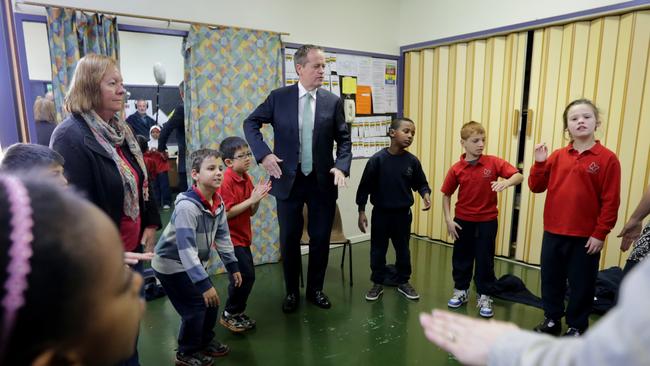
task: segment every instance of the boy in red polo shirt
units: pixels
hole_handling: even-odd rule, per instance
[[[251,166],[252,154],[248,145],[244,139],[235,136],[224,139],[220,146],[220,151],[227,168],[224,174],[224,178],[219,190],[225,204],[230,233],[242,278],[242,285],[237,287],[231,279],[228,289],[228,299],[223,313],[220,319],[221,324],[233,332],[241,332],[254,328],[256,323],[244,313],[247,301],[255,280],[254,263],[250,247],[252,242],[251,222],[250,217],[256,213],[260,200],[266,197],[271,187],[270,181],[259,183],[255,188],[247,171]]]
[[[589,324],[588,318],[592,308],[600,257],[606,236],[615,225],[620,201],[620,189],[621,169],[619,160],[614,153],[603,146],[593,135],[600,124],[597,107],[588,99],[579,99],[571,102],[565,109],[563,116],[564,131],[569,133],[571,141],[568,146],[558,149],[548,156],[548,149],[544,143],[535,145],[535,163],[531,168],[528,184],[533,193],[547,192],[544,209],[544,230],[541,253],[541,290],[545,319],[533,330],[558,336],[562,330],[561,318],[565,315],[565,298],[567,280],[571,290],[566,310],[567,336],[579,336],[585,332]]]
[[[443,210],[449,234],[455,241],[452,258],[452,273],[455,285],[453,295],[447,304],[451,308],[457,308],[468,301],[468,293],[474,265],[476,269],[474,279],[478,294],[477,306],[482,317],[493,317],[492,300],[488,294],[490,285],[495,281],[494,262],[495,241],[498,225],[497,193],[507,188],[522,183],[523,177],[516,168],[501,158],[482,154],[485,142],[485,130],[480,123],[472,121],[463,125],[461,132],[461,144],[465,151],[460,161],[454,164],[448,172],[441,189],[443,196]],[[455,207],[455,216],[452,220],[450,212],[451,195],[459,188],[458,200]],[[499,176],[505,180],[498,180]]]

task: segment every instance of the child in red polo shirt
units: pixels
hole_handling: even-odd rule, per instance
[[[244,313],[247,301],[253,286],[255,279],[254,263],[250,247],[252,242],[251,222],[250,217],[256,213],[260,200],[266,197],[271,187],[270,181],[260,183],[254,187],[250,177],[247,173],[252,161],[252,154],[248,145],[244,139],[235,136],[224,139],[220,146],[220,151],[227,167],[219,192],[223,199],[225,204],[230,233],[243,281],[241,286],[237,287],[231,279],[228,291],[228,299],[220,320],[223,326],[234,332],[242,332],[255,327],[255,321]]]
[[[485,141],[485,130],[480,123],[472,121],[463,125],[461,132],[461,144],[465,151],[460,160],[452,166],[448,172],[441,189],[443,196],[443,210],[449,234],[455,241],[452,258],[452,273],[455,285],[452,298],[448,302],[449,307],[458,308],[468,301],[469,288],[474,265],[476,269],[474,279],[478,294],[477,306],[482,317],[493,317],[492,300],[488,294],[490,285],[495,281],[494,262],[495,241],[498,225],[497,193],[507,188],[522,183],[523,177],[516,168],[501,158],[482,154]],[[459,188],[458,200],[455,207],[455,216],[452,220],[450,212],[451,195]],[[499,177],[507,179],[498,181]]]
[[[600,256],[606,236],[616,223],[620,197],[620,164],[615,154],[603,146],[595,138],[594,133],[600,124],[598,109],[590,100],[578,99],[568,105],[563,114],[564,130],[569,132],[571,140],[568,146],[555,151],[547,158],[548,150],[544,142],[535,146],[535,162],[531,169],[528,185],[533,193],[547,192],[544,211],[544,231],[541,255],[541,288],[545,319],[533,330],[558,336],[562,331],[561,318],[566,314],[564,305],[567,279],[571,290],[566,313],[568,329],[565,335],[579,337],[588,327],[588,317],[591,311]]]

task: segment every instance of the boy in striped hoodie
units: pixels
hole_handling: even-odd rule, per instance
[[[219,151],[210,149],[201,149],[191,154],[192,169],[191,174],[194,184],[189,190],[178,195],[170,221],[156,245],[152,267],[174,307],[182,318],[182,322],[178,338],[178,348],[175,365],[200,366],[212,365],[214,357],[225,356],[229,351],[229,347],[214,340],[213,330],[219,315],[218,306],[220,301],[216,289],[212,284],[204,265],[210,259],[211,247],[215,248],[226,268],[232,275],[236,286],[241,286],[241,278],[228,227],[224,203],[216,192],[223,179],[223,164]]]

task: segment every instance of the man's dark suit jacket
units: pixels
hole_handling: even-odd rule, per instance
[[[147,115],[144,116],[145,121],[143,121],[137,111],[129,116],[126,120],[135,135],[141,135],[149,140],[150,136],[150,128],[156,124],[155,120]]]
[[[282,170],[282,175],[280,179],[272,179],[272,189],[270,193],[280,200],[287,199],[290,193],[297,173],[300,156],[300,135],[298,121],[298,98],[299,94],[298,83],[290,86],[280,88],[272,91],[265,101],[244,121],[244,134],[257,161],[261,162],[263,158],[272,153],[284,161],[279,164]],[[322,89],[318,89],[317,93],[312,144],[313,170],[317,175],[318,189],[324,194],[330,194],[337,198],[337,190],[330,169],[336,167],[348,177],[352,158],[350,132],[345,120],[343,106],[343,101],[335,95]],[[260,129],[264,123],[270,123],[274,131],[274,147],[272,151],[264,140]],[[336,156],[336,162],[333,155],[333,145],[335,141],[337,145]]]

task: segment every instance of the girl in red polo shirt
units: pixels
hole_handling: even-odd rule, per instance
[[[568,131],[571,141],[566,147],[556,150],[547,159],[548,149],[545,143],[536,144],[534,153],[535,162],[531,169],[528,183],[532,192],[539,193],[547,190],[544,212],[544,231],[541,258],[542,301],[546,318],[533,330],[558,336],[562,331],[561,318],[566,314],[567,336],[580,336],[588,327],[588,317],[591,311],[600,256],[606,236],[616,223],[620,197],[620,164],[617,156],[595,139],[594,132],[600,125],[598,108],[588,99],[577,99],[568,105],[563,114],[564,131]],[[570,288],[570,295],[566,313],[564,305],[567,278]]]

